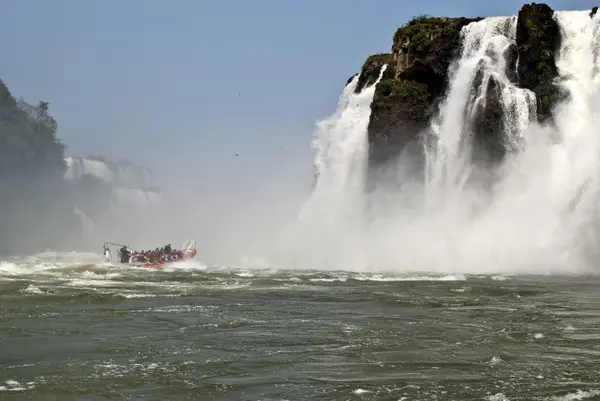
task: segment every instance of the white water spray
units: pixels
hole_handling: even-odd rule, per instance
[[[320,263],[325,266],[334,267],[339,258],[340,251],[347,255],[352,255],[353,263],[361,265],[360,249],[355,247],[356,242],[361,240],[361,229],[364,225],[363,215],[365,182],[367,170],[368,143],[367,130],[371,111],[370,106],[373,99],[376,85],[381,79],[387,65],[383,65],[375,83],[355,93],[358,83],[359,75],[355,76],[344,89],[335,112],[332,116],[317,123],[317,128],[314,133],[313,147],[317,152],[315,164],[318,177],[313,193],[300,214],[300,226],[295,234],[304,236],[302,243],[308,246],[300,252],[307,252],[312,256],[311,263]],[[329,245],[323,247],[324,236]],[[299,244],[294,238],[294,247]]]

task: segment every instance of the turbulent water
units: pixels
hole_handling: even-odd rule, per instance
[[[280,271],[269,269],[204,267],[199,262],[160,271],[112,267],[98,263],[99,255],[45,255],[0,264],[0,400],[156,399],[249,400],[572,400],[600,396],[597,325],[600,320],[597,278],[536,277],[388,274],[309,271]]]
[[[584,11],[556,13],[564,37],[557,61],[562,86],[570,96],[556,109],[556,127],[540,127],[533,118],[536,105],[533,93],[515,87],[507,76],[505,51],[515,39],[516,18],[494,17],[469,25],[462,32],[463,52],[451,69],[449,90],[429,131],[436,145],[427,150],[425,183],[409,175],[399,159],[397,173],[401,186],[386,187],[384,180],[369,194],[364,193],[368,155],[367,129],[375,88],[373,84],[356,95],[357,76],[344,88],[336,113],[318,124],[315,137],[317,179],[313,193],[291,228],[280,229],[270,245],[250,247],[265,261],[264,266],[208,267],[201,263],[204,251],[200,243],[198,261],[158,270],[128,269],[102,264],[99,255],[50,253],[0,262],[0,399],[47,399],[358,400],[568,400],[600,398],[598,326],[600,322],[597,267],[589,258],[597,253],[598,147],[598,31],[600,16]],[[471,136],[474,112],[484,100],[489,79],[499,84],[506,131],[503,137],[511,152],[502,166],[488,176],[471,162]],[[260,238],[265,223],[252,234]]]

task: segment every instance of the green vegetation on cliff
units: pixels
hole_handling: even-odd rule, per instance
[[[448,47],[451,51],[455,50],[459,40],[459,33],[463,26],[471,22],[482,19],[480,18],[458,18],[434,17],[423,15],[414,18],[395,32],[392,49],[393,53],[401,52],[403,48],[409,49],[412,54],[416,56],[420,54],[427,55],[433,52],[439,52],[441,47]]]
[[[388,53],[383,53],[369,56],[362,66],[357,85],[355,89],[355,93],[359,93],[363,89],[368,86],[374,84],[379,76],[382,66],[387,64],[386,70],[382,79],[393,77],[393,65],[391,65],[392,55]]]
[[[63,177],[66,167],[64,159],[65,147],[56,136],[57,122],[48,114],[49,106],[47,102],[39,102],[37,106],[30,105],[23,100],[17,101],[4,83],[0,81],[0,223],[0,253],[24,252],[34,248],[60,246],[61,230],[72,230],[74,226],[72,209],[65,200],[67,191]]]
[[[414,82],[402,82],[388,79],[382,82],[382,83],[377,89],[377,104],[379,104],[391,101],[401,101],[409,105],[417,105],[425,103],[431,99],[426,85]]]

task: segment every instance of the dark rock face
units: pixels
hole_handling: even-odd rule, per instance
[[[513,85],[518,84],[517,63],[519,57],[518,48],[516,44],[512,44],[504,51],[504,57],[506,61],[506,72],[505,70],[506,75]]]
[[[368,128],[370,145],[370,163],[381,164],[400,153],[408,143],[418,140],[417,134],[426,126],[429,120],[431,99],[426,85],[418,82],[403,82],[392,79],[388,79],[378,84],[372,106],[372,113]]]
[[[503,110],[501,102],[501,85],[494,77],[490,77],[486,85],[483,102],[474,104],[472,133],[473,137],[473,160],[476,164],[489,166],[494,164],[503,159],[506,154],[506,149],[504,145],[503,133],[504,129]]]
[[[404,151],[417,162],[422,159],[422,146],[413,146],[421,140],[419,134],[426,128],[433,113],[438,99],[445,93],[449,66],[460,52],[460,32],[463,26],[481,19],[453,18],[418,18],[411,21],[405,26],[397,30],[392,48],[391,61],[377,87],[371,107],[372,113],[368,128],[370,147],[370,165],[374,166],[383,164]]]
[[[548,5],[532,3],[523,6],[518,15],[516,44],[518,49],[518,83],[520,87],[529,89],[536,93],[538,109],[538,120],[542,123],[551,117],[553,105],[562,97],[558,87],[552,82],[558,75],[555,59],[555,55],[559,48],[561,40],[559,26],[553,18],[554,11]]]
[[[358,75],[360,74],[358,73],[355,74],[348,78],[347,83],[346,81],[346,86]]]

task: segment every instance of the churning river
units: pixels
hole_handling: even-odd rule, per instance
[[[600,331],[600,277],[517,276],[433,276],[425,274],[388,274],[205,267],[196,263],[160,271],[120,268],[96,263],[98,255],[56,254],[0,263],[0,400],[485,400],[571,400],[600,398]]]

